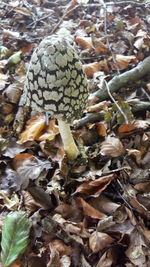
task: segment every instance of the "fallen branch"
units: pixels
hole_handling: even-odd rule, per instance
[[[85,125],[85,124],[101,120],[105,119],[104,118],[104,116],[105,112],[103,111],[99,111],[101,112],[91,113],[87,113],[87,115],[81,119],[74,122],[74,127],[77,128]],[[141,111],[149,110],[150,112],[150,102],[141,102],[137,104],[134,104],[132,107],[132,103],[131,105],[130,103],[132,110],[133,113]]]
[[[108,84],[111,94],[118,91],[121,88],[125,86],[127,87],[127,84],[138,80],[147,74],[150,73],[150,56],[149,56],[141,62],[134,68],[124,73],[114,77],[113,79],[108,82]],[[109,97],[107,88],[106,87],[105,82],[102,89],[95,92],[91,95],[90,99],[98,98],[102,101],[108,98]]]

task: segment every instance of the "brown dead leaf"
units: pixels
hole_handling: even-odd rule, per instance
[[[22,187],[25,188],[26,188],[29,182],[29,179],[34,180],[38,178],[43,179],[46,177],[48,171],[51,167],[51,165],[50,161],[46,160],[42,161],[32,155],[27,153],[22,153],[24,154],[17,154],[14,158],[12,163],[14,168],[19,175],[19,176],[21,179]]]
[[[62,204],[60,205],[57,207],[56,207],[55,211],[63,216],[63,218],[67,218],[65,219],[71,218],[76,216],[76,214],[79,214],[79,210],[77,210],[77,207],[75,211],[75,207],[72,205],[66,204]]]
[[[90,231],[84,227],[84,223],[80,222],[82,223],[77,223],[69,221],[70,220],[66,220],[59,214],[55,214],[52,219],[58,223],[64,231],[71,235],[74,234],[77,236],[84,238],[88,238],[90,234]]]
[[[105,249],[112,244],[115,240],[116,239],[114,239],[107,234],[105,233],[95,231],[95,232],[92,233],[89,239],[89,246],[93,253],[97,253],[98,252],[105,248]]]
[[[24,54],[29,53],[34,49],[35,45],[36,44],[31,44],[33,43],[29,44],[26,46],[22,48],[21,49],[22,53]]]
[[[28,191],[22,190],[21,195],[22,193],[24,205],[28,216],[30,216],[30,214],[34,212],[37,208],[38,207],[42,207],[42,205],[41,205],[36,201],[34,199],[30,193]]]
[[[3,200],[4,206],[7,207],[8,210],[12,211],[16,211],[18,208],[20,204],[20,202],[17,194],[14,194],[10,196],[6,191],[1,191],[0,194],[0,199]]]
[[[104,102],[100,102],[96,104],[88,106],[86,109],[88,112],[97,112],[101,110],[107,110],[109,105],[111,104],[107,101],[102,101]]]
[[[33,140],[37,140],[41,134],[43,130],[44,130],[46,125],[45,121],[45,117],[42,113],[41,115],[39,115],[27,121],[26,125],[26,129],[20,134],[18,143],[21,144],[25,143],[25,142]]]
[[[76,190],[74,193],[74,194],[78,193],[83,194],[94,195],[98,194],[99,195],[102,191],[106,189],[106,188],[112,180],[116,178],[116,175],[114,174],[109,174],[111,175],[104,176],[99,178],[94,181],[82,183]]]
[[[93,63],[85,64],[83,65],[83,69],[88,78],[92,78],[95,72],[97,72],[101,70],[101,68],[99,62],[95,62]]]
[[[118,209],[120,206],[120,205],[114,202],[108,198],[103,195],[98,196],[100,197],[93,198],[89,198],[91,199],[87,202],[90,204],[95,208],[102,212],[106,214],[111,214],[115,212],[117,208]]]
[[[20,267],[21,265],[22,264],[20,259],[15,260],[11,265],[8,266],[11,267]]]
[[[142,29],[143,24],[143,20],[142,22],[141,18],[137,17],[134,17],[130,19],[126,22],[127,24],[127,29],[131,32],[135,34],[137,33],[139,29]]]
[[[111,267],[113,263],[114,267],[116,263],[116,257],[115,253],[112,248],[109,248],[109,249],[105,251],[103,255],[101,257],[97,265],[95,266],[98,267]],[[133,267],[132,265],[131,267]]]
[[[21,87],[22,85],[20,84],[19,86],[19,83],[12,83],[14,84],[10,84],[6,89],[4,92],[4,94],[8,101],[15,104],[18,103],[19,100],[22,93]]]
[[[136,149],[127,149],[127,153],[128,155],[133,157],[138,165],[142,164],[141,163],[142,152]]]
[[[56,251],[58,252],[60,256],[66,255],[70,255],[71,254],[71,250],[70,246],[65,245],[61,240],[57,239],[54,240],[49,243],[50,248],[51,247],[53,247],[54,250],[58,250]]]
[[[136,129],[134,124],[124,124],[120,126],[118,130],[118,133],[121,134],[130,132]]]
[[[132,131],[136,131],[138,129],[145,129],[149,128],[150,124],[150,120],[148,119],[146,120],[137,120],[132,124],[125,124],[120,126],[118,130],[119,135],[120,134],[127,133]]]
[[[100,40],[96,39],[98,40],[94,40],[93,43],[95,49],[94,49],[96,54],[101,53],[108,53],[109,50],[106,44],[105,44]]]
[[[84,215],[90,217],[94,219],[102,219],[107,217],[107,215],[106,215],[103,213],[102,213],[94,208],[84,200],[82,198],[78,198],[77,197],[76,202],[80,209],[81,207],[83,210]]]
[[[147,208],[140,203],[135,197],[130,197],[130,200],[128,200],[130,204],[140,215],[146,217],[149,221],[150,217],[150,211],[148,210],[147,209]]]
[[[75,40],[76,43],[80,45],[83,50],[94,50],[94,47],[92,43],[91,37],[77,37]]]
[[[21,184],[21,182],[20,175],[19,177],[18,173],[9,167],[7,167],[3,175],[2,174],[1,188],[4,190],[9,190],[11,192],[16,192],[20,190],[22,182]]]
[[[83,65],[83,69],[88,78],[92,78],[95,73],[100,71],[101,70],[107,72],[109,72],[109,68],[106,60],[102,60],[98,62],[88,63],[90,64],[85,64]]]
[[[140,192],[146,193],[150,193],[150,182],[146,182],[142,183],[139,183],[134,186],[134,188]]]
[[[124,155],[125,151],[125,150],[121,142],[118,138],[114,137],[108,136],[105,141],[101,143],[101,149],[100,153],[103,155],[105,155],[113,157],[118,157]]]
[[[58,133],[59,135],[59,129],[57,125],[56,124],[56,120],[51,120],[50,119],[49,124],[47,128],[45,133],[40,136],[39,136],[38,140],[40,141],[49,140],[53,140]]]
[[[134,62],[138,61],[136,60],[138,59],[134,56],[129,56],[119,55],[119,54],[115,56],[116,61],[118,66],[121,70],[126,69],[128,67],[129,63]]]
[[[28,266],[33,267],[45,267],[46,265],[46,259],[43,257],[45,256],[41,257],[40,257],[33,253],[30,253],[28,257]]]
[[[147,263],[147,257],[149,248],[147,246],[144,241],[144,240],[141,235],[136,228],[135,229],[131,235],[130,238],[130,242],[129,246],[126,251],[125,253],[126,255],[130,260],[134,266],[148,266]]]
[[[95,123],[95,125],[96,125],[99,136],[106,136],[107,132],[106,133],[107,130],[104,124],[99,122]]]

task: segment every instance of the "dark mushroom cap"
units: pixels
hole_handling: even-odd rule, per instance
[[[82,64],[79,59],[77,54],[69,42],[62,37],[55,35],[46,38],[41,42],[32,55],[25,81],[24,92],[22,96],[21,104],[29,106],[34,110],[39,111],[46,112],[51,115],[52,118],[63,119],[69,123],[76,119],[80,118],[86,106],[88,97],[87,80],[82,68]]]

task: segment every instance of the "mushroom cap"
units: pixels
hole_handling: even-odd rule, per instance
[[[41,112],[46,112],[51,115],[52,118],[62,119],[69,123],[76,119],[80,118],[83,112],[86,107],[88,96],[88,84],[86,76],[83,71],[81,61],[80,61],[76,52],[69,42],[61,36],[53,35],[44,39],[43,39],[32,55],[25,81],[24,89],[22,97],[20,101],[21,105],[30,106],[34,110]]]

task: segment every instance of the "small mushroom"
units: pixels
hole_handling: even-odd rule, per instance
[[[21,98],[20,105],[28,106],[37,111],[48,113],[51,117],[57,119],[61,137],[64,145],[64,149],[69,159],[74,160],[79,154],[79,152],[72,135],[70,128],[70,126],[75,119],[81,118],[82,114],[86,107],[88,97],[87,80],[86,76],[83,71],[81,61],[80,61],[76,52],[72,46],[64,37],[57,35],[53,35],[44,39],[43,39],[32,55],[26,77],[23,94]]]

